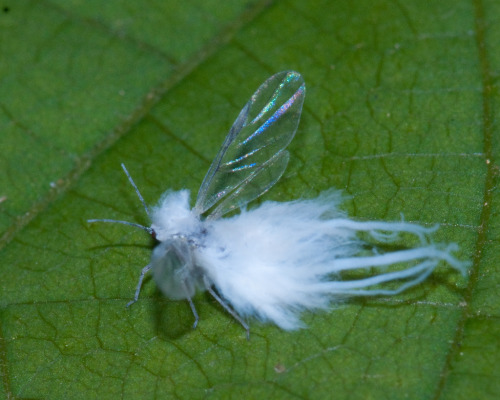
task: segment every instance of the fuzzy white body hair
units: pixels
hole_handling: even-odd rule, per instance
[[[154,230],[156,239],[160,242],[179,235],[192,237],[201,230],[202,223],[199,218],[191,209],[189,205],[190,193],[188,190],[182,190],[178,191],[169,191],[165,192],[159,202],[159,206],[152,209],[152,223],[151,228]]]
[[[358,222],[347,219],[338,208],[342,196],[338,191],[331,190],[323,193],[316,199],[285,202],[268,201],[255,208],[227,218],[202,221],[189,207],[189,191],[184,190],[177,192],[168,192],[158,207],[153,210],[153,228],[159,240],[170,238],[188,242],[192,258],[191,265],[182,265],[175,273],[182,273],[182,279],[191,278],[198,282],[197,287],[203,289],[198,277],[203,274],[240,317],[253,316],[263,321],[270,321],[287,330],[300,328],[299,313],[306,309],[327,309],[333,301],[345,296],[360,295],[394,294],[418,283],[426,278],[442,259],[463,273],[465,264],[455,259],[450,252],[455,247],[441,248],[427,242],[427,235],[435,229],[404,222]],[[391,242],[402,233],[415,234],[420,241],[421,247],[387,253],[376,253],[362,257],[358,255],[364,244],[356,235],[363,230],[378,241]],[[375,268],[377,274],[355,281],[342,281],[339,274],[344,271]],[[164,287],[165,275],[158,275],[154,270],[163,266],[152,261],[152,265],[157,283],[168,297],[179,298],[178,292],[173,296]],[[393,272],[379,273],[381,269],[398,262],[413,262],[413,266]],[[373,286],[400,279],[407,280],[394,291]]]

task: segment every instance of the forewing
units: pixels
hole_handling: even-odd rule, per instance
[[[243,206],[269,189],[280,178],[286,167],[288,160],[288,153],[284,150],[293,138],[299,122],[305,94],[305,85],[301,75],[292,71],[285,71],[274,75],[264,82],[252,96],[240,113],[208,171],[200,188],[195,207],[196,212],[201,214],[214,207],[209,217],[216,218],[235,208]]]

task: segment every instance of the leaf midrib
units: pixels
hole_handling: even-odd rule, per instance
[[[479,277],[479,270],[482,254],[486,246],[495,182],[495,172],[493,160],[494,111],[493,98],[491,94],[494,84],[490,62],[487,50],[486,25],[485,20],[484,5],[482,0],[473,0],[474,12],[474,26],[482,91],[482,110],[483,152],[486,163],[486,169],[482,207],[480,216],[478,233],[472,263],[469,272],[469,277],[467,285],[463,292],[465,305],[461,311],[461,316],[458,321],[452,341],[444,363],[432,398],[436,400],[440,399],[446,387],[453,363],[460,351],[460,345],[464,338],[466,324],[473,314],[471,307],[472,299]]]

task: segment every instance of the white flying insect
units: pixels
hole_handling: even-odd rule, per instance
[[[94,219],[87,222],[116,222],[138,227],[152,234],[160,242],[153,251],[150,264],[143,268],[133,300],[127,306],[137,301],[145,274],[152,269],[155,281],[165,295],[172,299],[187,299],[194,315],[196,328],[199,317],[192,300],[196,290],[206,290],[250,333],[246,319],[251,316],[274,323],[283,329],[290,330],[302,327],[299,316],[302,310],[327,309],[331,302],[347,296],[360,295],[394,295],[425,280],[442,260],[464,274],[467,264],[456,259],[451,253],[458,248],[453,244],[446,246],[433,244],[428,236],[437,229],[404,222],[358,222],[348,219],[338,208],[341,198],[340,192],[332,190],[324,192],[316,199],[285,202],[266,201],[258,207],[227,218],[220,217],[237,208],[243,208],[247,203],[263,194],[277,182],[287,166],[289,154],[285,149],[294,136],[298,126],[305,94],[305,84],[300,74],[291,70],[274,74],[258,88],[239,114],[203,181],[194,208],[189,207],[189,190],[166,191],[157,206],[150,211],[127,170],[122,166],[152,222],[151,228],[129,222],[105,219]],[[419,241],[421,247],[384,253],[375,249],[367,255],[359,255],[366,245],[357,236],[357,232],[364,232],[375,240],[386,244],[395,241],[402,234],[413,234]],[[351,270],[377,271],[364,278],[353,280],[341,280],[340,273]],[[389,265],[409,263],[406,268],[390,272],[385,271]],[[396,287],[383,285],[393,281],[401,281]]]

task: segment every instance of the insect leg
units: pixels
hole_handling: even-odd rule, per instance
[[[193,314],[195,319],[193,326],[193,328],[194,330],[197,326],[199,320],[199,316],[192,300],[190,296],[188,295],[187,294],[189,293],[185,282],[183,282],[183,287],[186,294],[186,300],[187,299]]]
[[[126,307],[128,307],[130,306],[137,301],[139,296],[144,277],[145,277],[146,273],[151,269],[151,264],[147,264],[142,270],[139,279],[137,287],[135,292],[134,299],[128,303],[127,303]]]
[[[225,310],[235,319],[241,324],[246,331],[246,335],[248,341],[249,339],[249,327],[247,323],[227,304],[224,301],[212,288],[212,284],[206,276],[204,276],[203,279],[207,290]]]

